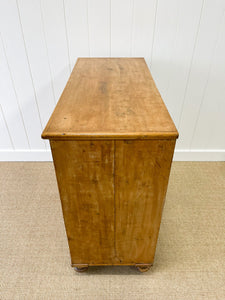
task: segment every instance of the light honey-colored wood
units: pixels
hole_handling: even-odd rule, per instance
[[[62,206],[65,224],[71,256],[72,264],[82,265],[86,264],[90,265],[95,264],[113,264],[114,254],[114,179],[113,175],[114,169],[114,141],[51,141],[51,147],[56,173],[59,190],[62,202]]]
[[[177,138],[178,133],[156,87],[151,75],[143,58],[79,58],[77,62],[61,97],[42,135],[43,138],[78,139],[148,139],[169,138]]]
[[[145,140],[135,141],[131,140],[117,141],[58,141],[50,140],[60,194],[65,223],[71,255],[72,265],[122,265],[153,264],[154,257],[161,217],[167,186],[174,148],[175,140]]]
[[[79,59],[74,69],[62,96],[41,137],[50,139],[51,147],[60,195],[64,219],[71,256],[71,264],[77,272],[85,272],[89,266],[120,265],[134,265],[141,272],[147,271],[153,263],[173,154],[176,140],[178,133],[158,92],[151,76],[143,59]]]
[[[160,224],[162,212],[173,154],[175,144],[175,140],[125,140],[125,141],[115,141],[115,200],[116,218],[115,222],[116,226],[115,231],[115,251],[121,263],[133,263],[152,264],[153,262]]]

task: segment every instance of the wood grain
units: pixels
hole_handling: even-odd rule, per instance
[[[144,265],[153,263],[158,234],[174,148],[175,140],[162,140],[134,141],[130,140],[120,141],[50,141],[61,199],[64,218],[73,266],[88,265]]]
[[[42,136],[44,138],[49,138],[53,157],[70,251],[72,265],[79,272],[85,271],[90,265],[134,265],[142,272],[147,271],[153,263],[172,159],[176,140],[178,133],[159,94],[143,59],[80,59],[77,64],[72,74],[65,90]]]
[[[149,264],[153,263],[160,224],[163,206],[165,198],[175,143],[174,140],[150,140],[146,141],[116,141],[115,154],[115,200],[116,214],[115,243],[116,253],[121,263],[140,264]]]
[[[65,89],[41,137],[52,139],[140,139],[177,138],[178,133],[172,120],[164,104],[143,58],[80,58],[75,66]]]
[[[114,152],[114,146],[113,141],[51,141],[51,146],[61,200],[65,224],[71,256],[72,265],[95,264],[112,264],[114,256],[114,188],[113,184]]]

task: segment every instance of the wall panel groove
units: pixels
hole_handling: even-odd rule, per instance
[[[156,22],[157,18],[158,6],[158,1],[160,0],[156,0],[155,9],[154,18],[153,33],[152,43],[151,50],[151,55],[149,67],[151,68],[152,60],[153,52],[154,48],[155,36]]]
[[[179,25],[176,31],[176,38],[174,39],[175,43],[173,46],[173,51],[168,64],[169,68],[167,84],[167,87],[164,94],[164,100],[173,118],[176,125],[179,126],[179,118],[182,110],[183,100],[183,96],[185,92],[187,86],[188,78],[190,70],[191,62],[194,51],[194,46],[197,34],[197,31],[202,8],[202,0],[194,1],[195,6],[195,10],[193,12],[193,1],[183,1],[179,6],[178,19],[177,23]]]
[[[51,81],[51,87],[53,95],[55,105],[57,103],[53,85],[53,79],[52,72],[50,64],[49,53],[47,45],[47,42],[45,30],[43,16],[43,11],[41,1],[43,0],[39,0],[40,10],[41,21],[41,25],[43,32],[43,37],[46,50],[47,59],[48,63],[48,65]]]
[[[197,45],[197,41],[199,34],[200,25],[202,17],[202,14],[204,6],[205,0],[202,0],[202,4],[200,13],[199,20],[197,27],[196,35],[195,37],[193,49],[192,53],[191,58],[189,69],[186,83],[183,97],[181,109],[180,115],[178,123],[178,129],[180,129],[181,119],[181,117],[183,113],[185,99],[189,82],[190,78],[191,70],[193,62],[194,55],[196,46]]]
[[[22,148],[26,149],[30,147],[29,146],[23,121],[20,109],[18,105],[18,101],[13,82],[11,73],[9,69],[9,64],[6,55],[5,47],[2,38],[0,40],[0,78],[1,76],[0,85],[0,94],[1,106],[4,117],[7,121],[7,125],[13,141],[13,145],[17,148]]]
[[[87,1],[81,0],[65,0],[65,12],[68,36],[69,51],[70,55],[70,59],[71,69],[74,67],[77,57],[89,57],[89,49],[87,19]]]
[[[209,83],[210,77],[212,70],[213,63],[214,57],[216,53],[216,50],[218,45],[220,34],[221,28],[223,24],[224,24],[223,19],[225,15],[225,13],[223,13],[223,15],[221,19],[221,22],[220,29],[218,30],[216,39],[210,60],[210,63],[208,71],[205,85],[203,91],[199,106],[195,122],[194,127],[192,134],[192,136],[190,142],[190,149],[192,146],[193,140],[196,130],[199,119],[200,113],[203,103],[204,100],[206,95],[207,89]]]
[[[12,85],[14,92],[17,105],[18,111],[19,111],[19,115],[21,119],[22,123],[22,128],[24,129],[24,133],[26,137],[27,142],[29,149],[31,149],[29,140],[23,116],[18,98],[17,92],[15,86],[15,85],[12,74],[9,64],[5,49],[4,45],[4,41],[3,43],[2,41],[3,51],[5,58],[8,69],[9,74],[12,84]]]
[[[0,137],[1,135],[0,142],[0,149],[2,149],[15,150],[15,149],[12,138],[10,134],[10,133],[7,122],[4,115],[1,104],[0,105]]]
[[[156,25],[154,41],[154,47],[152,56],[151,69],[153,75],[160,92],[163,98],[165,98],[165,96],[168,84],[170,72],[170,61],[173,54],[174,48],[174,42],[176,34],[177,22],[178,20],[179,2],[178,0],[173,0],[169,1],[165,0],[159,0],[157,10]]]
[[[67,50],[69,65],[70,72],[72,71],[71,66],[70,56],[69,47],[68,33],[67,28],[66,18],[65,9],[65,0],[63,0],[63,12],[64,18],[65,30],[65,34],[67,46]]]
[[[34,83],[32,75],[31,68],[27,52],[25,40],[23,31],[22,26],[20,13],[18,4],[18,0],[16,0],[16,2],[18,13],[19,20],[22,36],[25,52],[27,60],[27,63],[29,70],[30,79],[32,83],[32,87],[34,92],[34,97],[38,113],[38,115],[40,123],[41,128],[43,131],[43,126],[41,118],[41,116],[37,99],[37,95],[35,89]],[[45,146],[46,148],[46,145]]]
[[[225,115],[224,111],[225,97],[225,55],[224,57],[225,49],[225,36],[224,32],[225,24],[225,11],[224,11],[217,41],[215,45],[212,61],[211,60],[210,72],[207,84],[204,93],[204,97],[202,98],[201,107],[199,110],[199,114],[194,134],[192,140],[191,148],[199,148],[210,149],[212,144],[213,144],[215,148],[224,149],[225,147]]]
[[[62,92],[70,74],[70,63],[68,54],[68,47],[67,34],[65,24],[64,5],[62,0],[50,0],[46,1],[44,0],[40,0],[42,7],[42,13],[43,17],[42,20],[44,28],[45,38],[49,67],[51,78],[51,82],[53,89],[56,103],[57,102]]]

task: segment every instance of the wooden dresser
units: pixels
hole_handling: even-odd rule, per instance
[[[42,134],[42,138],[49,139],[52,152],[68,240],[71,256],[72,265],[78,271],[86,271],[88,266],[121,265],[134,265],[141,271],[147,271],[153,262],[173,155],[176,140],[178,136],[177,130],[164,104],[143,58],[79,58],[57,105],[47,125]]]

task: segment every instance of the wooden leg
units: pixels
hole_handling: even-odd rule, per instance
[[[152,264],[136,264],[135,267],[136,267],[138,271],[143,272],[147,272],[152,266]]]
[[[80,273],[85,272],[88,270],[88,265],[72,265],[73,268],[74,266],[75,271]]]
[[[142,272],[146,272],[151,268],[153,264],[136,264],[135,267],[136,267],[138,271]],[[75,271],[80,273],[85,272],[88,270],[88,265],[72,265],[73,268],[74,266]]]

